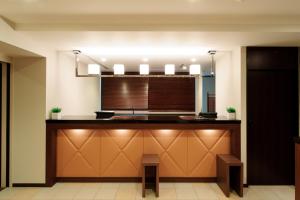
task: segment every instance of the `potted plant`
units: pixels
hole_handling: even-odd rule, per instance
[[[235,108],[231,107],[228,107],[227,109],[228,115],[228,119],[231,120],[235,120],[236,118],[236,112]]]
[[[51,109],[51,119],[56,119],[54,120],[61,119],[61,113],[62,109],[58,107],[55,107]]]

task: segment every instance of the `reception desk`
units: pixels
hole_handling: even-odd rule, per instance
[[[160,158],[160,181],[207,181],[214,182],[216,179],[216,154],[231,154],[240,159],[240,120],[235,120],[217,119],[213,120],[203,119],[198,119],[194,117],[162,116],[135,116],[133,117],[115,117],[111,119],[103,120],[79,117],[68,118],[61,120],[46,120],[47,129],[46,138],[47,138],[46,161],[46,185],[51,186],[58,181],[140,181],[142,172],[141,159],[143,154],[158,154]]]

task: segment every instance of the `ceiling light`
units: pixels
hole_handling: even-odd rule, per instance
[[[143,58],[142,61],[144,62],[148,62],[150,60],[147,58]]]
[[[140,75],[148,75],[149,73],[149,64],[140,64],[140,69],[139,67],[140,71]]]
[[[125,69],[124,64],[114,64],[113,68],[114,70],[114,75],[124,75],[125,71]]]
[[[191,64],[189,69],[190,75],[200,75],[201,71],[201,65],[199,64]]]
[[[105,58],[101,58],[102,63],[103,62],[106,62],[108,60]]]
[[[100,73],[100,65],[96,64],[88,64],[88,74],[91,75],[99,75]]]
[[[182,64],[180,68],[183,70],[187,70],[187,66],[184,64]]]
[[[175,64],[166,64],[165,67],[165,75],[174,75],[175,73]]]

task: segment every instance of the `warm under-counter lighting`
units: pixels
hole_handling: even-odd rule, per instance
[[[140,68],[140,74],[143,75],[148,75],[149,73],[149,64],[140,64],[139,70]]]
[[[189,69],[190,75],[200,75],[201,71],[201,65],[199,64],[191,64]]]
[[[174,75],[175,73],[175,64],[166,64],[165,67],[165,75]]]
[[[91,75],[99,75],[100,73],[100,65],[96,64],[88,64],[88,74]]]
[[[125,71],[125,69],[124,64],[114,64],[113,70],[114,68],[114,74],[117,75],[124,75]]]

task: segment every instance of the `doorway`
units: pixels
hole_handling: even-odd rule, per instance
[[[0,118],[1,129],[0,142],[0,176],[0,184],[1,188],[9,187],[9,164],[10,132],[10,73],[11,65],[8,63],[0,62],[0,77],[1,75],[0,88],[1,92],[0,93],[0,109],[1,113]]]
[[[294,147],[293,138],[298,135],[298,48],[251,47],[247,49],[247,167],[248,171],[247,177],[249,185],[290,185],[294,184]]]

